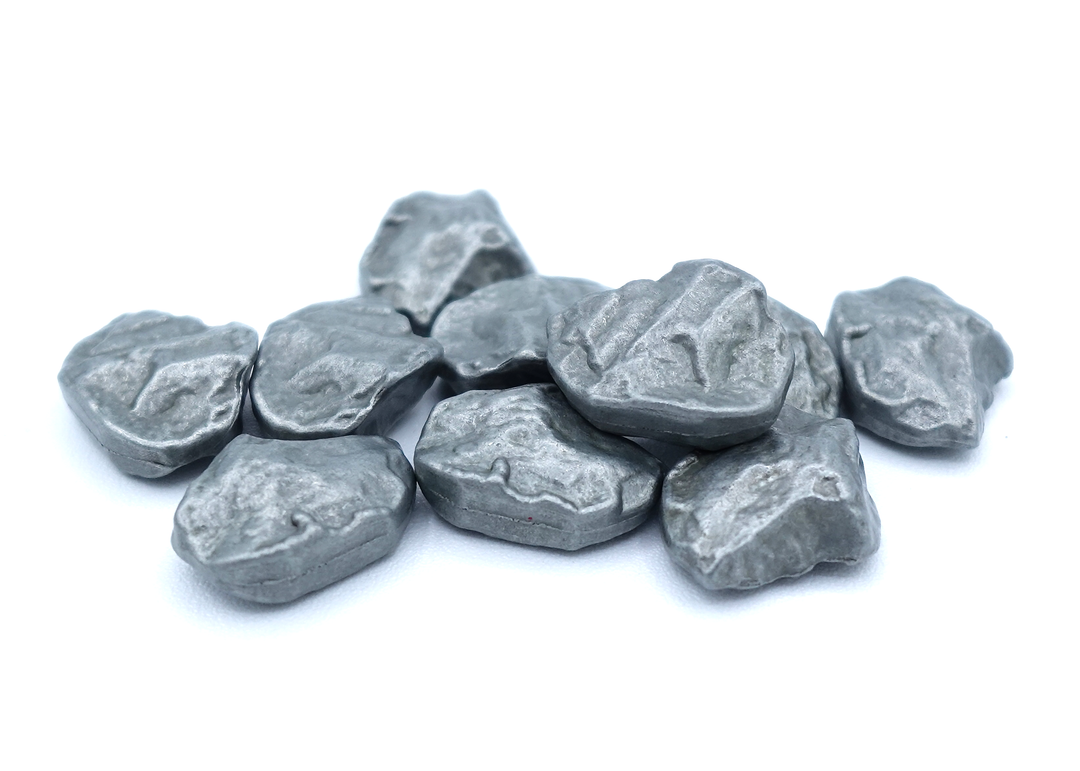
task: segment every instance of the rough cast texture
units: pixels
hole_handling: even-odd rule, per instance
[[[548,362],[552,375],[574,407],[599,428],[618,434],[646,437],[677,444],[716,449],[746,441],[765,432],[779,414],[792,375],[793,358],[783,326],[766,313],[766,294],[761,282],[737,268],[715,260],[682,261],[658,281],[637,280],[618,289],[589,296],[549,320]]]
[[[450,196],[419,192],[396,201],[390,208],[360,263],[361,290],[385,297],[399,310],[407,315],[418,333],[426,334],[437,314],[446,303],[467,295],[478,288],[502,280],[534,272],[533,266],[502,216],[493,198],[483,190],[461,196]]]
[[[934,286],[911,278],[899,278],[877,289],[842,293],[836,298],[825,335],[840,361],[844,380],[844,407],[854,423],[892,441],[917,447],[970,448],[978,445],[984,428],[984,411],[993,401],[992,386],[1012,372],[1012,351],[988,321],[952,300]]]
[[[768,299],[768,307],[770,314],[784,325],[794,356],[794,372],[784,403],[823,418],[834,418],[838,416],[842,385],[841,373],[833,353],[821,332],[814,322],[772,298]]]
[[[257,352],[258,336],[254,329],[235,323],[211,328],[193,317],[177,317],[152,310],[119,316],[97,332],[78,343],[64,360],[58,378],[65,400],[123,472],[150,478],[163,476],[192,461],[216,454],[239,430],[244,382]]]
[[[880,540],[880,523],[874,502],[868,493],[854,425],[846,419],[823,420],[786,406],[771,430],[754,441],[716,453],[693,453],[673,468],[664,482],[661,507],[664,540],[674,561],[708,589],[752,589],[784,577],[800,576],[822,562],[855,562],[877,551]]]
[[[551,377],[547,367],[547,323],[549,318],[586,296],[607,289],[603,285],[584,279],[529,275],[491,284],[447,305],[438,316],[432,329],[432,336],[442,344],[444,351],[444,368],[441,374],[455,390],[508,388],[529,383],[550,382]]]
[[[424,395],[436,376],[442,349],[436,341],[414,335],[407,319],[380,298],[366,297],[312,305],[271,324],[264,337],[251,379],[252,408],[267,436],[283,439],[310,439],[358,433],[384,433]]]
[[[175,514],[172,544],[175,552],[218,588],[239,598],[264,603],[285,603],[350,575],[392,551],[401,538],[415,500],[415,477],[397,443],[381,437],[353,436],[297,442],[241,436],[234,440],[190,486]]]
[[[554,385],[528,385],[503,391],[471,391],[439,403],[432,412],[417,444],[414,457],[418,482],[435,512],[456,526],[517,543],[575,550],[613,538],[634,528],[646,519],[656,502],[662,470],[659,461],[631,441],[601,432],[580,418]]]

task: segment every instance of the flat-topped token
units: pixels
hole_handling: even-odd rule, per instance
[[[305,441],[287,441],[242,435],[233,441],[190,486],[175,513],[172,545],[177,554],[219,589],[240,598],[263,603],[288,602],[352,574],[392,551],[399,541],[410,516],[415,498],[415,477],[398,444],[383,437],[351,436]]]
[[[256,330],[236,322],[211,328],[194,317],[179,317],[153,310],[121,315],[97,332],[78,343],[64,360],[58,378],[65,400],[121,470],[141,477],[158,478],[198,459],[214,455],[238,433],[244,386],[259,344]]]
[[[660,462],[634,442],[599,431],[572,409],[555,385],[545,384],[495,391],[470,391],[440,402],[433,410],[417,444],[414,456],[418,483],[437,514],[456,526],[517,543],[573,550],[612,539],[640,525],[654,508],[662,472]]]
[[[252,408],[265,434],[279,439],[312,439],[356,433],[383,434],[390,430],[397,420],[422,397],[435,379],[443,349],[435,340],[414,335],[407,319],[380,298],[362,297],[308,306],[270,325],[264,336],[251,379]]]

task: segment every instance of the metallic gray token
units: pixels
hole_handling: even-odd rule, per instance
[[[419,334],[427,334],[435,317],[444,305],[488,284],[534,272],[532,264],[502,216],[494,199],[483,190],[461,196],[451,196],[419,192],[396,201],[390,208],[360,263],[361,291],[386,297],[394,307],[406,314]]]
[[[457,392],[475,389],[498,389],[552,380],[546,364],[548,319],[587,295],[607,289],[603,285],[584,279],[529,275],[489,285],[447,305],[439,314],[432,329],[432,336],[444,346],[443,376]]]
[[[824,420],[787,406],[769,432],[751,442],[716,453],[693,453],[675,466],[664,481],[661,512],[664,539],[672,559],[707,589],[752,589],[781,578],[800,576],[822,562],[854,563],[877,551],[880,540],[880,521],[873,501],[868,493],[854,425],[846,419]]]
[[[952,300],[934,286],[911,278],[899,278],[877,289],[842,293],[836,298],[825,334],[840,362],[844,380],[844,408],[855,423],[889,440],[916,447],[970,448],[978,445],[984,428],[984,411],[993,401],[992,386],[1012,372],[1012,351],[988,321]]]
[[[418,483],[435,511],[453,525],[516,543],[574,550],[611,539],[640,525],[653,510],[662,474],[660,462],[631,441],[599,431],[577,415],[554,385],[528,385],[501,391],[470,391],[443,401],[434,408],[424,428],[414,454]]]
[[[597,427],[613,433],[651,438],[676,444],[715,450],[751,439],[765,432],[779,414],[793,371],[793,356],[783,326],[766,312],[766,292],[758,280],[731,265],[713,260],[680,262],[658,281],[637,280],[618,289],[589,296],[548,321],[548,362],[551,373],[573,406]]]
[[[343,579],[392,551],[399,541],[413,509],[416,479],[398,444],[384,437],[350,436],[299,442],[241,436],[234,440],[190,486],[175,513],[172,545],[175,552],[215,586],[236,597],[262,603],[284,603]]]
[[[770,314],[784,325],[794,356],[794,372],[784,403],[823,418],[834,418],[838,416],[842,385],[841,373],[834,355],[824,337],[814,322],[772,298],[768,299],[768,307]]]
[[[154,310],[122,315],[76,345],[65,360],[57,378],[66,401],[121,470],[134,475],[151,478],[163,476],[195,460],[218,453],[239,431],[244,382],[256,355],[258,336],[254,329],[237,323],[210,327],[193,317],[177,317]]]
[[[419,400],[434,381],[443,349],[436,341],[414,335],[407,319],[381,298],[364,297],[309,306],[271,324],[265,334],[251,379],[252,408],[266,434],[279,439],[310,439],[358,433],[381,434],[389,430],[402,414]]]

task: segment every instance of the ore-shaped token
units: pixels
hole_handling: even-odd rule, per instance
[[[442,344],[444,351],[444,368],[441,374],[456,391],[507,388],[530,383],[550,382],[551,377],[547,367],[547,320],[587,295],[605,290],[605,286],[583,279],[529,275],[489,285],[447,305],[439,315],[432,329],[432,336]]]
[[[834,418],[838,416],[842,385],[840,370],[833,353],[821,332],[814,322],[772,298],[768,298],[768,311],[785,327],[794,356],[794,372],[784,403],[823,418]]]
[[[285,603],[346,577],[394,550],[410,517],[415,497],[415,476],[396,442],[382,437],[348,436],[300,442],[242,436],[234,440],[190,486],[175,512],[172,544],[174,551],[212,584],[235,597],[262,603]]]
[[[934,286],[912,278],[900,278],[876,289],[842,293],[836,298],[825,334],[840,362],[844,381],[843,407],[855,423],[886,439],[915,447],[970,448],[978,445],[984,428],[984,411],[993,402],[993,386],[1012,372],[1013,360],[1010,348],[987,320],[954,301]]]
[[[134,475],[151,478],[160,477],[198,459],[216,454],[239,432],[244,384],[259,346],[256,331],[237,322],[211,328],[194,317],[179,317],[154,310],[121,315],[97,332],[78,343],[64,360],[58,378],[65,400],[121,470]]]
[[[460,196],[452,196],[421,192],[400,199],[391,206],[359,264],[362,292],[380,295],[388,299],[394,307],[407,315],[418,333],[426,334],[439,311],[446,303],[465,296],[481,286],[534,272],[534,268],[490,195],[483,190]]]
[[[417,402],[434,381],[443,349],[433,340],[414,335],[407,319],[381,298],[363,297],[308,306],[270,325],[265,334],[251,379],[252,409],[267,435],[281,439],[312,439],[356,433],[379,434],[387,432],[403,413]]]
[[[637,280],[617,289],[589,296],[549,320],[548,364],[552,375],[575,408],[602,431],[715,450],[751,439],[766,431],[779,414],[792,375],[793,357],[783,326],[766,312],[766,292],[758,280],[733,266],[714,260],[680,262],[658,281]]]
[[[416,479],[434,510],[453,525],[516,543],[574,550],[611,539],[635,528],[647,518],[657,499],[662,471],[659,461],[631,441],[598,431],[571,408],[556,386],[534,384],[501,391],[470,391],[440,402],[430,415],[415,449]]]
[[[693,453],[674,467],[665,479],[661,502],[663,537],[673,560],[707,589],[752,589],[781,578],[800,576],[822,562],[855,563],[878,550],[881,524],[874,503],[868,492],[854,424],[843,418],[824,420],[786,406],[772,429],[753,441],[715,453]]]

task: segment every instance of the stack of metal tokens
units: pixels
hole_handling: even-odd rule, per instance
[[[395,549],[411,516],[417,483],[436,513],[455,526],[519,544],[567,550],[582,549],[626,534],[658,511],[669,556],[707,589],[749,589],[807,572],[821,562],[856,563],[877,551],[880,520],[866,483],[855,425],[891,441],[915,447],[968,448],[978,445],[995,383],[1012,372],[1011,350],[988,322],[927,283],[902,277],[880,288],[839,294],[823,336],[814,323],[768,296],[760,280],[719,259],[680,262],[658,280],[637,280],[612,290],[587,279],[539,276],[490,195],[481,190],[461,197],[418,193],[393,203],[360,262],[361,297],[306,307],[270,325],[260,343],[254,329],[235,323],[217,327],[155,311],[124,314],[74,346],[58,374],[64,397],[121,471],[156,478],[203,457],[217,456],[190,486],[175,514],[172,544],[177,554],[221,591],[256,602],[285,603],[352,574]],[[386,433],[428,390],[438,376],[456,393],[434,406],[416,446],[413,466]],[[266,438],[240,434],[241,408],[246,397]],[[660,442],[681,459],[668,469],[648,450]]]

